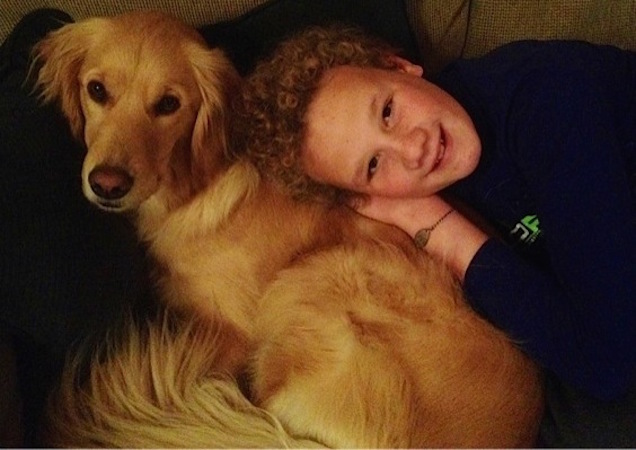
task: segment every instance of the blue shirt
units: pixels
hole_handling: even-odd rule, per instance
[[[634,380],[636,354],[636,53],[578,42],[556,41],[547,42],[525,41],[507,45],[482,58],[453,62],[433,81],[454,96],[470,114],[482,141],[482,157],[475,172],[449,189],[451,193],[471,206],[496,226],[504,240],[490,239],[478,252],[466,272],[465,289],[474,308],[508,333],[528,354],[567,383],[603,400],[621,396]]]

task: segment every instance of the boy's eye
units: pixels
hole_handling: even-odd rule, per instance
[[[392,112],[393,102],[391,98],[385,105],[382,110],[382,118],[384,122],[388,122],[391,116]]]
[[[376,172],[378,167],[379,162],[379,158],[375,155],[369,162],[367,176],[368,180],[370,180]]]

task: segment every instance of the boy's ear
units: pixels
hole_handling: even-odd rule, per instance
[[[390,59],[395,65],[397,70],[402,71],[402,72],[420,77],[423,76],[424,72],[423,67],[419,65],[413,63],[401,57],[396,55],[391,55]]]

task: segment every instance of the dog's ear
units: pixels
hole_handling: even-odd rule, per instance
[[[197,45],[191,47],[189,55],[202,98],[202,102],[194,126],[191,145],[192,149],[191,170],[195,185],[202,186],[207,185],[217,169],[219,164],[223,164],[229,157],[229,134],[230,112],[232,98],[239,90],[240,77],[230,61],[220,49],[210,49]]]
[[[33,47],[33,67],[40,67],[36,81],[35,88],[40,90],[40,97],[44,102],[59,101],[62,111],[68,120],[74,137],[81,141],[83,137],[84,120],[80,102],[80,93],[79,72],[92,36],[94,35],[98,19],[90,19],[76,23],[68,24],[50,33],[42,40]]]

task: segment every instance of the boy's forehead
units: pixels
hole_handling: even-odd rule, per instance
[[[356,67],[346,66],[339,66],[326,71],[314,95],[309,109],[314,110],[318,109],[323,110],[320,114],[324,114],[328,109],[337,104],[339,107],[352,101],[363,91],[365,91],[368,84],[367,78],[361,75]]]
[[[395,84],[394,79],[397,73],[396,71],[367,67],[339,66],[326,71],[310,103],[310,109],[317,109],[316,104],[320,104],[319,109],[329,108],[337,105],[342,110],[348,103],[350,108],[354,106],[368,108],[373,106],[379,96],[384,92],[390,91]]]
[[[327,70],[323,76],[316,92],[312,103],[316,103],[316,98],[321,98],[322,101],[327,100],[332,101],[346,98],[350,100],[354,97],[363,93],[372,90],[380,85],[385,76],[390,76],[387,71],[366,67],[344,66],[339,66]]]

